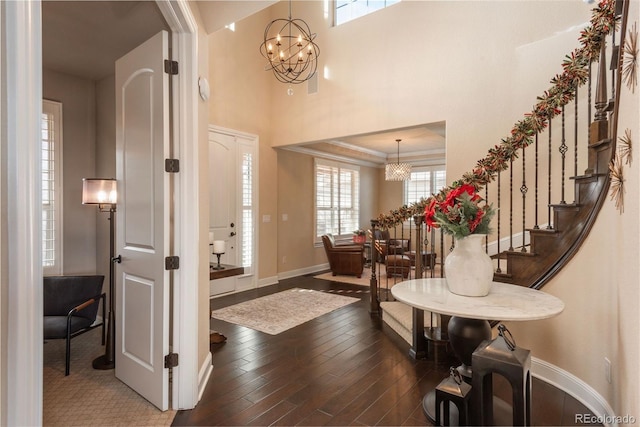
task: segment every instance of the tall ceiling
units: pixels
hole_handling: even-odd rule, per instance
[[[64,1],[44,0],[42,4],[43,68],[96,81],[115,73],[115,61],[162,29],[169,29],[155,2],[147,0],[85,1]],[[398,146],[395,139],[400,139],[400,161],[419,162],[441,162],[444,158],[446,133],[444,121],[366,134],[336,137],[326,141],[316,141],[288,148],[311,154],[340,159],[350,159],[369,165],[381,165],[397,158]],[[242,19],[277,2],[276,0],[204,0],[196,1],[207,33],[212,33],[231,23]]]

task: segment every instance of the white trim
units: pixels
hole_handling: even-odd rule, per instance
[[[198,380],[198,402],[202,398],[204,391],[213,371],[212,356],[211,352],[208,352],[202,365],[199,371]]]
[[[5,330],[8,334],[2,338],[7,358],[5,384],[8,392],[0,410],[7,425],[42,425],[43,402],[42,363],[43,359],[42,338],[42,310],[43,304],[42,277],[42,257],[41,248],[41,160],[40,135],[42,100],[42,59],[41,3],[37,1],[24,2],[3,2],[2,21],[5,48],[1,62],[6,101],[4,145],[7,158],[2,160],[7,169],[1,171],[6,181],[6,206],[8,230],[3,243],[11,249],[7,255],[7,265],[3,265],[3,277],[7,278],[6,288],[2,290],[3,295],[8,296]]]
[[[258,284],[258,288],[264,287],[280,283],[277,276],[270,276],[270,277],[259,279]]]
[[[568,372],[560,368],[545,361],[532,357],[531,375],[559,389],[564,391],[582,403],[597,417],[606,420],[615,420],[615,413],[609,404],[597,391],[580,379]],[[612,424],[605,424],[605,426],[618,426],[615,422]]]
[[[236,140],[238,172],[241,166],[243,153],[250,153],[252,156],[252,219],[253,228],[252,255],[253,264],[251,270],[242,275],[236,277],[236,282],[235,286],[236,292],[252,289],[257,287],[257,274],[259,270],[259,255],[258,257],[260,223],[258,219],[259,203],[259,137],[258,135],[210,124],[208,127],[208,137],[209,143],[214,142],[215,134],[224,135],[235,138]],[[242,212],[242,201],[239,197],[237,201],[236,211],[238,214]],[[238,258],[235,265],[241,265],[241,254],[238,253]],[[250,283],[246,284],[247,280],[237,280],[250,277]],[[241,236],[242,232],[242,228],[238,227],[238,235]],[[241,187],[241,178],[238,178],[237,183]],[[242,189],[238,188],[236,193],[240,194]]]
[[[43,267],[43,275],[62,275],[64,263],[64,244],[63,240],[64,232],[64,220],[63,197],[64,192],[63,177],[63,166],[64,162],[63,155],[64,142],[63,115],[63,105],[61,102],[45,99],[43,101],[43,113],[50,109],[55,121],[54,160],[54,188],[55,230],[55,245],[54,252],[56,260],[54,266],[48,267]]]
[[[186,0],[155,0],[159,8],[172,31],[171,38],[173,57],[180,65],[180,71],[175,80],[173,97],[174,107],[174,154],[181,160],[181,172],[176,174],[175,215],[175,250],[181,261],[180,269],[174,272],[173,329],[173,351],[180,355],[180,365],[173,369],[173,383],[170,406],[174,409],[192,409],[199,400],[198,361],[198,327],[198,310],[193,307],[198,307],[199,237],[199,222],[198,209],[184,207],[199,206],[198,131],[198,99],[197,82],[198,58],[197,25]]]
[[[329,269],[329,265],[330,264],[327,263],[294,270],[278,273],[278,279],[280,280],[292,278],[314,273],[315,273]]]

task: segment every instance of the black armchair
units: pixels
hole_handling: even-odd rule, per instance
[[[105,345],[105,330],[104,326],[105,314],[105,295],[102,291],[104,276],[100,275],[90,276],[56,276],[44,277],[44,339],[66,339],[65,376],[69,375],[70,367],[70,339],[98,327],[102,326],[102,345]],[[100,299],[103,299],[102,310],[102,322],[95,325]]]

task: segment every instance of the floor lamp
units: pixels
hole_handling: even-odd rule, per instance
[[[109,307],[107,323],[107,335],[105,349],[105,354],[93,360],[93,368],[102,370],[115,369],[115,317],[114,302],[115,290],[114,267],[114,243],[115,217],[117,198],[117,183],[115,179],[105,179],[85,178],[83,181],[82,204],[98,205],[99,212],[109,212],[110,230],[109,287],[108,307]]]

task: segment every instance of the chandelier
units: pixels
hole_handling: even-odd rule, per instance
[[[276,78],[282,83],[299,84],[311,78],[317,70],[317,58],[320,52],[318,45],[314,41],[316,34],[312,34],[310,28],[304,20],[291,18],[291,0],[289,0],[289,19],[276,19],[267,26],[264,33],[264,41],[260,47],[260,52],[269,61],[264,70],[271,70]]]
[[[410,180],[411,172],[411,165],[407,163],[399,163],[399,145],[402,139],[396,139],[397,145],[397,163],[387,163],[385,167],[385,181],[405,181]]]

